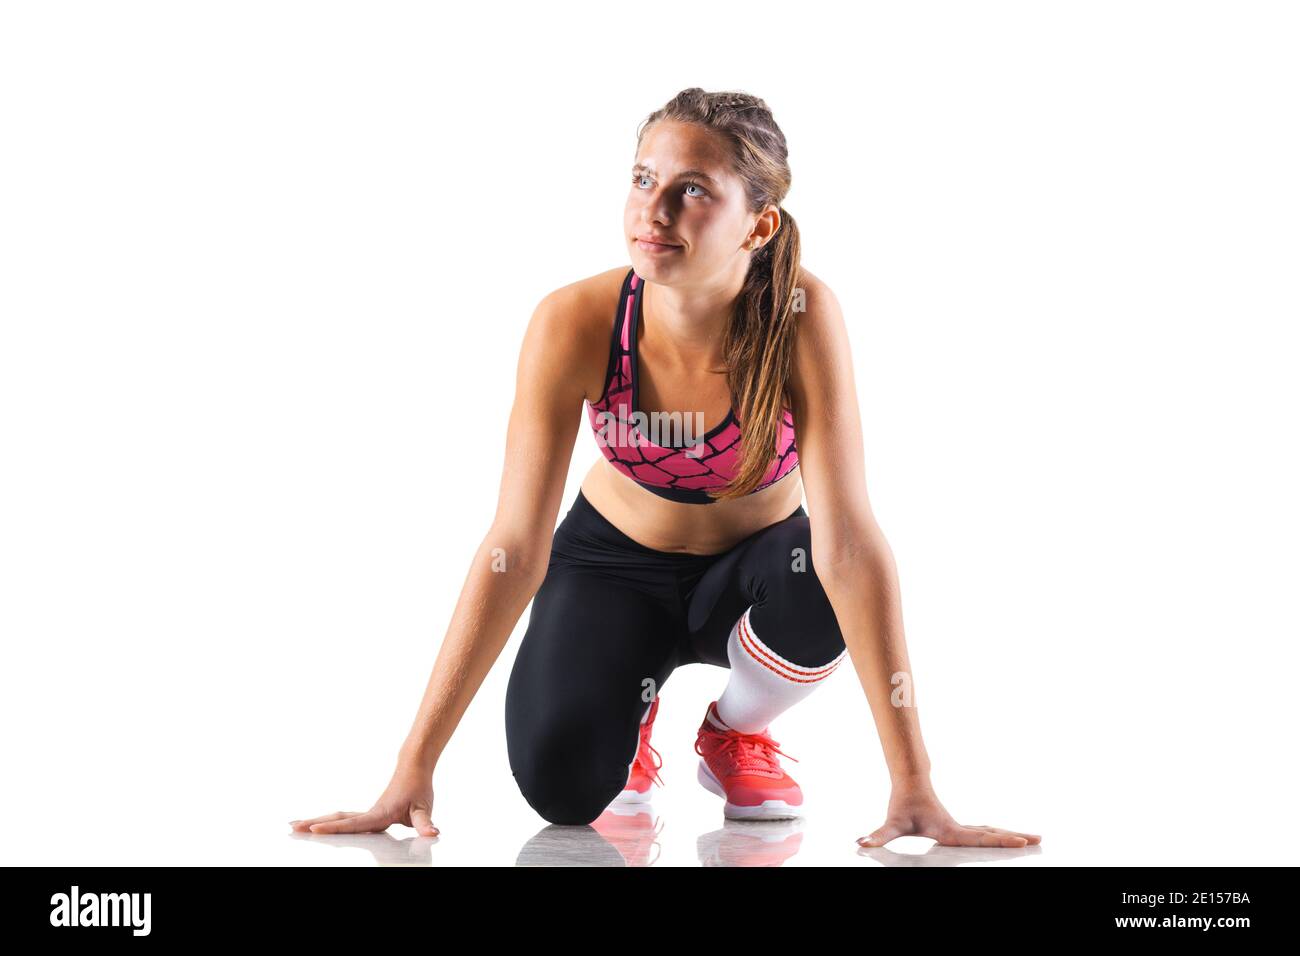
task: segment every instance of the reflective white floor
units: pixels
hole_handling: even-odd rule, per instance
[[[520,793],[507,765],[496,689],[484,689],[484,707],[471,707],[459,745],[454,738],[435,777],[434,823],[441,831],[437,838],[417,837],[411,828],[394,826],[384,835],[314,835],[289,832],[287,820],[362,807],[310,800],[311,792],[339,793],[352,780],[339,768],[316,766],[309,774],[335,783],[301,784],[301,792],[284,815],[284,836],[274,859],[292,865],[734,866],[1035,864],[1050,860],[1050,851],[1037,847],[1009,850],[937,847],[930,839],[900,838],[884,848],[862,849],[855,842],[882,824],[889,793],[886,769],[864,699],[852,673],[836,680],[774,722],[772,732],[786,756],[780,759],[805,792],[804,817],[793,821],[728,821],[722,815],[723,800],[699,784],[694,743],[704,710],[725,684],[727,671],[702,664],[680,668],[665,686],[652,741],[662,757],[661,780],[649,804],[613,804],[590,826],[553,826],[534,812]],[[1032,769],[1025,766],[992,783],[983,772],[954,773],[964,791],[981,793],[977,802],[961,796],[956,787],[939,795],[958,819],[1041,833],[1050,849],[1049,795],[1036,789]],[[841,715],[860,715],[868,723],[856,728],[827,726]]]
[[[718,828],[697,834],[675,833],[662,815],[644,804],[641,808],[610,809],[590,827],[543,826],[520,846],[513,863],[519,866],[552,866],[639,867],[661,865],[696,865],[708,867],[769,867],[793,865],[829,865],[833,854],[815,852],[807,836],[808,821],[756,822],[725,820]],[[443,838],[403,837],[392,834],[376,834],[311,836],[294,834],[292,838],[365,858],[380,866],[448,865],[458,854],[444,852]],[[838,862],[844,866],[867,861],[886,866],[943,866],[1023,860],[1039,856],[1042,849],[1033,847],[1017,850],[989,850],[932,846],[932,841],[898,840],[897,844],[931,844],[932,849],[906,853],[893,848],[843,849]]]
[[[293,833],[288,820],[369,807],[388,781],[398,739],[385,738],[380,726],[406,720],[407,686],[389,718],[357,720],[356,701],[340,699],[330,732],[318,728],[318,705],[300,707],[298,718],[284,705],[287,694],[319,700],[324,692],[311,682],[195,709],[206,723],[175,725],[152,713],[74,749],[52,747],[48,735],[10,735],[13,765],[40,767],[0,796],[7,817],[41,824],[8,828],[1,857],[14,865],[537,866],[827,866],[1294,865],[1298,837],[1267,829],[1267,820],[1288,820],[1296,773],[1290,761],[1265,761],[1267,745],[1223,727],[1238,745],[1187,748],[1176,737],[1158,746],[1123,745],[1124,735],[1097,720],[1111,711],[1078,709],[1071,720],[1021,721],[1022,701],[979,696],[974,685],[955,683],[922,720],[934,766],[934,784],[944,806],[962,823],[986,824],[1042,834],[1041,846],[1016,849],[945,848],[919,837],[898,838],[885,848],[861,849],[855,841],[883,823],[889,791],[886,769],[861,691],[851,674],[834,681],[772,725],[787,768],[804,789],[804,818],[793,822],[731,822],[722,817],[722,800],[697,783],[694,738],[705,707],[725,683],[725,671],[700,665],[680,669],[665,687],[653,741],[663,758],[663,787],[648,805],[615,805],[588,827],[551,826],[528,806],[508,769],[500,702],[506,670],[492,674],[434,774],[436,838],[416,837],[412,829],[396,825],[381,834],[317,835]],[[1044,698],[1028,710],[1046,715],[1061,707]]]

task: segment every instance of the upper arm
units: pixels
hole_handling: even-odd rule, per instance
[[[590,347],[589,336],[585,334],[582,296],[574,285],[549,293],[536,307],[525,332],[516,367],[515,394],[507,429],[505,455],[493,528],[529,545],[548,543],[553,532],[569,470],[584,399],[584,367]]]
[[[867,494],[862,431],[848,333],[838,300],[829,287],[805,271],[803,285],[806,290],[806,310],[797,314],[798,322],[790,383],[802,480],[808,502],[815,566],[820,554],[824,571],[833,571],[834,564],[877,545],[879,532]]]

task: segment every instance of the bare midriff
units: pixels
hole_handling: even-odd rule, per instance
[[[706,555],[724,552],[745,538],[768,526],[785,519],[803,502],[803,488],[798,468],[768,487],[736,500],[699,504],[675,502],[655,494],[619,472],[602,456],[597,459],[582,481],[581,492],[598,512],[625,534],[644,546],[661,551]]]

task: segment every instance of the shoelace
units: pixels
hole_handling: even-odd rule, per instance
[[[747,734],[736,731],[724,732],[705,727],[697,739],[695,748],[698,755],[705,756],[705,750],[701,748],[704,741],[709,740],[717,744],[712,754],[730,753],[736,768],[739,772],[755,772],[779,777],[783,773],[775,756],[779,753],[798,763],[798,759],[778,749],[778,742],[765,732]]]
[[[648,723],[642,723],[640,733],[640,741],[636,758],[636,764],[649,774],[652,780],[660,787],[664,787],[658,771],[662,766],[662,757],[659,753],[650,743],[649,739],[652,725]],[[652,762],[649,757],[652,753],[657,762]]]

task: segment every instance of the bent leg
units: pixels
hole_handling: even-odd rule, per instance
[[[812,565],[810,523],[805,514],[774,523],[709,567],[691,593],[688,606],[690,649],[697,659],[732,669],[728,685],[718,702],[718,711],[727,726],[745,733],[762,731],[774,717],[808,695],[836,670],[846,655],[846,646],[833,609]]]
[[[678,663],[672,635],[676,632],[662,603],[636,588],[577,566],[554,566],[534,598],[528,628],[513,666],[506,694],[506,731],[510,767],[523,796],[538,814],[553,824],[581,825],[593,822],[623,789],[638,746],[640,723],[655,695]]]
[[[846,647],[832,606],[816,574],[812,561],[810,519],[799,514],[767,527],[709,567],[689,596],[687,614],[692,649],[703,662],[729,666],[726,650],[728,636],[744,611],[750,608],[750,624],[772,650],[797,666],[818,668],[838,657]]]

